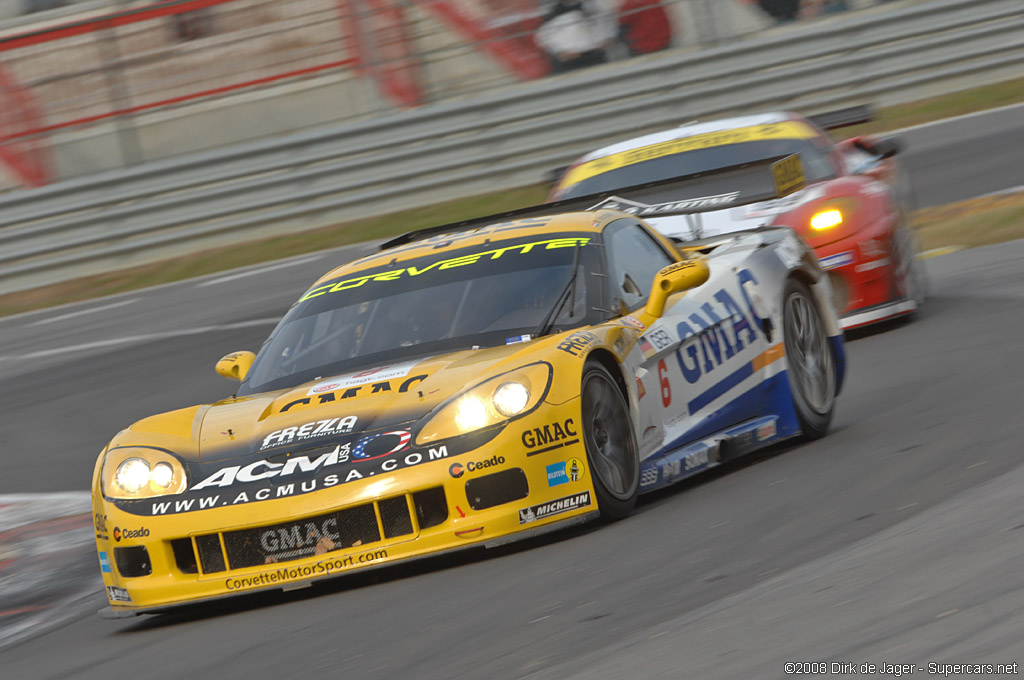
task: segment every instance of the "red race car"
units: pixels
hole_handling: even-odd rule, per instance
[[[897,140],[860,136],[835,143],[823,130],[868,121],[871,113],[863,106],[806,118],[790,113],[770,113],[694,123],[618,143],[589,153],[561,172],[549,200],[560,202],[594,196],[616,196],[601,205],[634,211],[666,235],[683,242],[703,243],[725,233],[781,225],[793,227],[813,249],[832,283],[835,307],[846,330],[914,313],[925,298],[926,285],[913,234],[906,222],[914,204],[909,182],[896,158],[900,148]]]

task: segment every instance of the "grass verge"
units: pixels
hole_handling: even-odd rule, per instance
[[[969,200],[957,203],[920,210],[915,214],[914,221],[920,249],[927,250],[951,246],[974,247],[999,243],[1024,237],[1024,193],[1013,193]]]
[[[1018,79],[891,107],[878,110],[873,122],[841,129],[841,133],[844,137],[880,133],[1017,103],[1024,102],[1024,79]]]
[[[542,203],[549,187],[534,186],[464,199],[302,233],[249,242],[156,263],[0,296],[0,316],[90,299],[354,243],[392,236],[418,229]],[[921,211],[916,218],[923,249],[960,245],[971,247],[1024,237],[1024,196],[1018,195],[975,200]],[[842,129],[842,136],[877,133],[1024,101],[1024,78],[879,110],[873,123]]]

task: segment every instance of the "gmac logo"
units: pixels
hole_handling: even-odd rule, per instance
[[[523,432],[521,439],[524,446],[528,448],[534,448],[548,444],[552,444],[559,442],[568,438],[577,436],[577,432],[574,428],[574,421],[570,418],[561,423],[557,422]]]
[[[335,549],[340,538],[336,518],[332,517],[320,523],[308,521],[300,525],[294,525],[290,527],[266,530],[260,534],[260,545],[267,554],[276,557],[288,557],[302,555],[318,549],[324,552],[328,552]]]
[[[702,375],[710,372],[744,349],[745,343],[749,344],[757,342],[757,329],[762,329],[763,320],[758,316],[743,284],[748,281],[756,285],[756,281],[749,270],[742,270],[738,275],[746,305],[746,313],[724,288],[714,293],[714,298],[722,307],[716,311],[708,301],[701,305],[702,315],[695,312],[689,315],[689,321],[680,321],[677,326],[677,334],[683,341],[683,345],[675,354],[685,379],[690,383],[696,383]],[[731,328],[727,331],[727,323]]]

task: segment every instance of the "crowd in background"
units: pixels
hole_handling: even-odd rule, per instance
[[[636,56],[662,50],[672,45],[673,33],[672,23],[660,0],[556,0],[548,9],[535,36],[536,44],[547,54],[556,73],[605,62],[620,55]]]
[[[534,36],[534,43],[548,55],[554,74],[630,56],[636,56],[656,52],[670,47],[676,34],[681,32],[682,27],[676,26],[665,7],[667,0],[550,0],[542,5],[543,19]],[[764,12],[766,16],[780,23],[842,12],[852,8],[850,0],[745,0]]]
[[[757,0],[758,6],[774,19],[780,22],[791,21],[844,11],[850,9],[848,0]]]

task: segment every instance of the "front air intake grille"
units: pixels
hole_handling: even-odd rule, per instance
[[[469,505],[473,510],[482,510],[526,498],[530,494],[527,479],[523,470],[519,468],[513,468],[466,481],[466,492]]]
[[[224,533],[224,542],[230,567],[234,569],[289,561],[377,542],[382,539],[373,503],[275,525]]]
[[[225,571],[226,567],[219,537],[217,534],[197,536],[195,540],[203,573],[207,574]]]
[[[143,546],[132,546],[134,547],[114,548],[114,556],[118,571],[123,577],[135,577],[146,576],[152,573],[152,568],[147,548]]]
[[[406,495],[378,502],[385,538],[392,538],[409,534],[414,532]]]
[[[198,566],[196,556],[191,539],[187,538],[183,538],[170,541],[176,564],[179,570],[185,574],[193,574],[198,573]]]
[[[420,529],[425,529],[442,524],[448,517],[448,510],[446,498],[443,487],[437,487],[413,493],[413,500]]]

